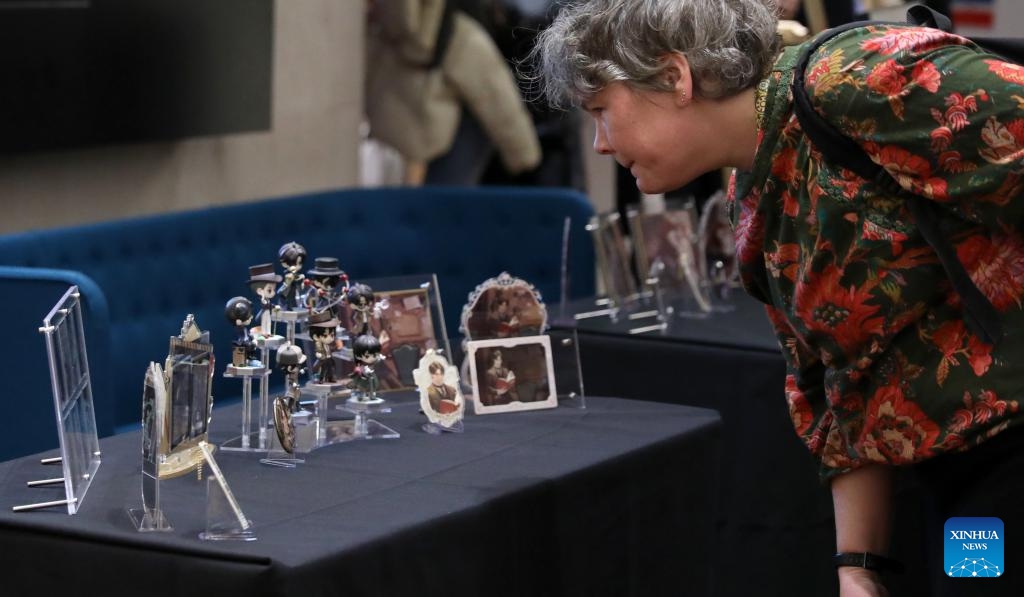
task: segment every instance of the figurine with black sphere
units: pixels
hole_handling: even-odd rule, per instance
[[[286,393],[274,399],[274,421],[276,433],[281,446],[287,453],[294,454],[295,446],[295,428],[292,416],[299,408],[300,390],[298,379],[304,371],[303,367],[307,359],[301,348],[293,344],[286,344],[277,351],[277,365],[279,370],[283,372],[286,378]]]
[[[236,328],[237,334],[236,338],[233,342],[232,359],[231,365],[235,367],[262,367],[263,365],[259,358],[257,342],[253,339],[249,332],[249,326],[253,318],[253,306],[250,300],[244,297],[238,296],[229,300],[225,307],[225,317]]]

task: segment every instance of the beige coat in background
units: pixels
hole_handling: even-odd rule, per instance
[[[482,26],[466,15],[456,11],[448,48],[439,68],[427,67],[433,57],[443,9],[443,0],[378,0],[372,11],[371,23],[367,33],[365,110],[370,123],[370,136],[393,147],[409,161],[427,162],[447,152],[452,145],[463,104],[475,116],[500,154],[503,163],[511,174],[537,167],[541,157],[538,137],[508,64]]]

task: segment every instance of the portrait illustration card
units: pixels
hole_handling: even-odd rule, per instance
[[[475,388],[474,414],[484,414],[551,408],[558,406],[550,338],[546,335],[513,338],[470,341],[467,346],[467,358]]]
[[[446,359],[431,349],[420,361],[418,367],[413,373],[419,391],[421,408],[431,423],[450,429],[463,419],[465,401],[460,388],[461,385],[457,368],[449,364]]]

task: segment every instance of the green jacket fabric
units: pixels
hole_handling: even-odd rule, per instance
[[[1007,335],[996,347],[986,344],[965,329],[959,301],[933,251],[917,231],[902,199],[890,195],[839,165],[827,163],[805,137],[793,113],[790,84],[799,46],[784,51],[759,89],[759,145],[753,169],[735,175],[730,195],[743,281],[748,291],[765,302],[788,364],[786,394],[795,429],[820,462],[824,479],[871,462],[906,465],[944,453],[966,449],[1020,422],[1020,403],[1024,394],[1024,236],[1020,226],[1024,204],[1024,69],[985,52],[965,38],[931,29],[896,25],[878,25],[850,30],[821,45],[805,71],[808,94],[819,115],[856,141],[907,190],[940,203],[949,214],[943,229],[975,284],[998,309]]]

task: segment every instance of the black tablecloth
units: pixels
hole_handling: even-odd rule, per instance
[[[766,595],[822,597],[837,591],[830,556],[834,551],[834,528],[829,491],[818,481],[816,464],[793,430],[784,394],[785,365],[762,304],[738,293],[725,304],[732,310],[713,313],[705,319],[674,317],[666,331],[630,335],[629,330],[656,323],[650,319],[630,320],[624,315],[614,322],[604,316],[575,321],[586,392],[712,408],[721,412],[723,422],[718,513],[716,523],[719,539],[715,556],[712,594],[720,596]],[[593,308],[593,302],[573,304],[576,312]],[[799,570],[799,581],[794,584],[794,572]]]
[[[25,481],[53,475],[33,457],[0,464],[0,560],[5,594],[156,595],[418,595],[705,595],[714,544],[713,519],[719,419],[713,411],[633,400],[589,398],[585,410],[571,408],[467,418],[465,433],[434,436],[422,432],[416,403],[393,398],[394,412],[376,417],[402,433],[400,440],[357,441],[326,447],[306,455],[306,463],[292,470],[259,465],[259,454],[218,452],[216,458],[259,538],[256,542],[203,542],[195,538],[205,525],[205,485],[191,476],[161,482],[164,510],[175,530],[170,533],[137,533],[124,510],[140,505],[139,434],[126,434],[101,440],[104,461],[78,514],[69,517],[63,509],[13,514],[12,505],[62,498],[59,488],[26,488]],[[239,408],[215,409],[211,439],[226,440],[238,426]]]

